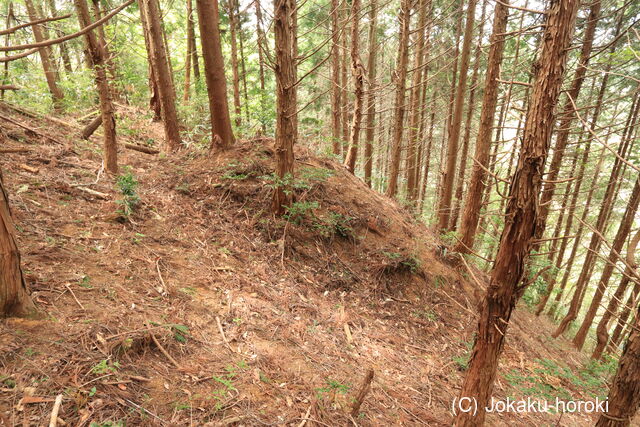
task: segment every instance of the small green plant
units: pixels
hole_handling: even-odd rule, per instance
[[[392,252],[382,251],[382,254],[391,261],[391,263],[395,268],[395,270],[407,270],[412,273],[416,273],[419,271],[421,263],[419,258],[415,254],[408,255],[404,255],[400,253],[396,252]]]
[[[348,393],[351,387],[347,382],[347,384],[343,384],[338,381],[331,379],[326,379],[326,386],[315,389],[318,400],[323,400],[326,396],[330,396],[332,401],[336,394],[344,395]]]
[[[457,242],[458,238],[457,232],[455,231],[450,231],[445,233],[441,234],[440,238],[446,245],[451,246]]]
[[[93,287],[91,283],[91,281],[90,276],[86,275],[80,279],[80,280],[78,284],[82,287],[88,289],[92,289]]]
[[[473,340],[469,341],[464,341],[463,343],[465,347],[465,351],[460,355],[452,357],[452,361],[457,365],[458,369],[462,371],[466,371],[471,357],[471,353],[473,346]]]
[[[130,170],[130,168],[125,168],[125,173],[119,175],[116,181],[116,186],[123,198],[115,202],[122,206],[117,212],[126,218],[128,218],[135,211],[140,201],[140,199],[136,191],[138,184],[138,182]]]
[[[189,329],[187,326],[178,324],[172,324],[168,326],[173,333],[173,335],[175,340],[181,343],[186,343],[187,339],[186,337],[189,335]]]
[[[319,208],[319,203],[315,201],[303,201],[291,203],[291,206],[286,207],[286,213],[282,216],[288,221],[300,225],[304,219],[308,214],[314,210]]]
[[[111,361],[107,359],[104,359],[92,367],[91,372],[98,375],[110,373],[115,373],[120,367],[119,362],[115,361]]]

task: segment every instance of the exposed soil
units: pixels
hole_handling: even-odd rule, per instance
[[[64,395],[60,416],[67,425],[272,425],[450,425],[450,405],[462,382],[464,359],[476,325],[473,313],[487,276],[474,268],[473,274],[422,224],[392,200],[374,192],[334,162],[299,149],[297,155],[299,209],[286,221],[270,215],[272,157],[271,140],[243,141],[229,151],[212,157],[194,148],[166,157],[121,150],[119,159],[139,182],[135,191],[140,201],[131,216],[122,215],[122,197],[114,179],[102,173],[98,137],[81,142],[70,118],[68,126],[42,118],[29,118],[3,106],[0,113],[56,138],[57,143],[2,120],[3,139],[0,148],[26,148],[26,152],[0,155],[0,163],[12,203],[27,280],[42,317],[35,319],[8,319],[0,323],[0,415],[6,425],[48,425],[54,397]],[[520,306],[513,317],[495,391],[496,399],[523,394],[504,374],[533,375],[545,359],[578,371],[586,360],[563,340],[550,340],[551,324]],[[584,414],[518,414],[488,415],[487,425],[590,425],[594,419]],[[351,406],[369,367],[376,372],[372,386],[355,418],[350,418]],[[567,390],[575,399],[592,397],[564,377],[549,375],[546,379],[552,390]],[[142,140],[158,138],[157,124],[137,122]],[[135,122],[135,110],[119,111]]]

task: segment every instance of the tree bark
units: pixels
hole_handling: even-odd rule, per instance
[[[632,330],[619,362],[618,369],[612,383],[608,398],[608,409],[606,413],[601,414],[596,424],[596,427],[625,427],[630,425],[640,405],[640,307],[636,313],[636,319]]]
[[[332,119],[332,148],[333,154],[339,155],[341,151],[341,139],[340,135],[341,127],[341,99],[340,76],[340,41],[339,14],[340,0],[331,0],[331,25],[332,39],[331,60],[332,86],[331,97]]]
[[[592,298],[591,303],[583,321],[573,340],[573,344],[579,349],[583,347],[585,340],[607,288],[616,263],[618,261],[619,255],[633,225],[634,218],[640,202],[640,177],[636,182],[626,209],[611,247],[610,253],[608,257],[608,261],[605,265],[595,293]]]
[[[418,18],[413,68],[414,68],[411,81],[411,91],[409,105],[410,110],[409,127],[406,161],[407,195],[408,199],[413,205],[417,199],[418,193],[418,188],[415,175],[415,171],[417,167],[416,152],[416,148],[420,142],[419,137],[420,103],[422,91],[426,90],[421,83],[421,76],[423,76],[423,66],[425,43],[425,32],[427,13],[431,7],[431,0],[418,0]]]
[[[159,90],[158,85],[158,81],[152,59],[153,53],[151,37],[149,31],[148,19],[144,8],[141,3],[139,6],[141,19],[141,25],[143,30],[143,34],[145,42],[145,46],[148,58],[148,78],[150,95],[149,102],[149,108],[154,112],[153,121],[157,122],[162,120],[162,116]]]
[[[470,60],[471,43],[473,36],[473,32],[476,4],[477,0],[469,0],[467,7],[467,12],[464,35],[459,76],[459,80],[457,88],[452,120],[448,137],[447,150],[447,162],[442,184],[442,192],[438,208],[438,229],[441,231],[447,231],[451,230],[450,221],[452,210],[451,204],[455,179],[459,140],[466,87],[468,69]]]
[[[398,181],[402,148],[402,138],[404,126],[406,80],[408,57],[408,50],[410,23],[411,0],[402,0],[399,18],[400,32],[399,38],[397,67],[395,73],[396,84],[394,108],[393,129],[393,138],[391,148],[389,178],[388,186],[386,192],[387,196],[392,197],[396,197],[398,186]]]
[[[177,150],[182,144],[179,132],[179,127],[175,103],[175,94],[168,60],[166,54],[167,53],[161,22],[161,17],[157,2],[154,0],[141,0],[141,9],[144,8],[144,14],[146,15],[149,28],[150,44],[151,50],[150,57],[157,81],[165,136],[165,151],[170,152]]]
[[[234,118],[236,127],[240,127],[242,118],[241,115],[240,90],[240,85],[237,48],[237,38],[236,33],[237,23],[235,11],[235,0],[228,0],[228,11],[230,32],[231,60],[233,83]]]
[[[92,30],[85,34],[85,39],[90,53],[95,75],[95,81],[98,92],[100,105],[101,119],[103,125],[104,137],[104,167],[107,172],[114,174],[118,173],[116,130],[116,125],[111,97],[111,91],[108,82],[106,71],[106,53],[103,45]],[[74,0],[74,4],[78,15],[78,19],[81,27],[86,27],[92,23],[87,4],[85,0]]]
[[[275,186],[273,196],[273,212],[277,215],[285,214],[285,208],[291,205],[293,198],[293,189],[289,186],[294,174],[294,146],[297,140],[296,121],[297,108],[296,103],[296,86],[294,44],[296,33],[295,28],[296,0],[274,0],[274,25],[276,60],[275,66],[276,86],[276,132],[275,143],[276,165],[276,175],[281,182]]]
[[[50,55],[50,47],[41,47],[39,51],[48,87],[52,97],[54,109],[59,111],[62,107],[61,101],[64,99],[64,95],[57,83],[59,79],[58,73],[53,65]],[[35,21],[40,18],[32,0],[25,0],[25,4],[27,9],[30,21]],[[45,40],[41,26],[37,24],[32,26],[32,29],[35,41],[39,43]]]
[[[354,102],[353,115],[349,139],[348,148],[344,164],[349,172],[354,173],[357,156],[364,96],[364,89],[365,71],[359,55],[359,17],[361,6],[361,0],[353,0],[351,10],[351,68],[354,85]]]
[[[367,185],[371,187],[373,156],[373,147],[375,135],[375,129],[376,123],[375,119],[376,101],[375,97],[376,83],[376,65],[377,43],[376,39],[377,23],[377,0],[372,0],[370,5],[369,22],[369,53],[367,66],[368,68],[368,77],[367,114],[366,137],[364,158],[364,178]]]
[[[69,54],[67,46],[64,42],[59,45],[60,54],[66,73],[69,74],[73,72],[71,64],[71,60]],[[48,0],[48,5],[52,16],[57,16],[58,12],[55,4],[55,0]],[[55,31],[58,37],[63,36],[63,32],[59,29],[56,29]],[[6,26],[9,28],[9,25]]]
[[[224,70],[224,61],[220,41],[218,4],[217,0],[196,0],[204,64],[204,71],[206,79],[212,130],[211,149],[226,149],[235,142],[230,120],[227,97],[226,80]]]
[[[494,18],[490,47],[487,62],[489,66],[485,79],[485,86],[480,121],[476,143],[474,157],[476,161],[473,165],[471,177],[468,186],[460,229],[460,240],[454,250],[458,252],[466,254],[470,253],[473,247],[479,220],[483,191],[485,189],[486,169],[488,165],[498,93],[498,82],[503,56],[506,26],[508,17],[508,8],[500,3],[495,3]]]
[[[9,204],[9,200],[2,181],[2,176],[0,171],[0,318],[12,316],[26,316],[35,313],[35,307],[29,295],[24,277],[20,265],[20,255],[15,238],[15,229],[11,215]]]
[[[195,37],[191,38],[194,33],[194,28],[192,0],[186,0],[187,14],[187,49],[185,63],[185,77],[184,88],[183,101],[189,101],[190,96],[192,59],[193,59]]]
[[[627,323],[631,314],[632,309],[638,305],[638,296],[640,293],[640,280],[636,280],[633,288],[624,305],[622,312],[618,318],[616,326],[612,334],[607,347],[607,352],[610,354],[616,352],[623,336],[623,330]]]
[[[505,224],[486,295],[482,302],[476,337],[467,373],[459,397],[476,398],[477,413],[466,413],[458,411],[454,422],[455,426],[476,426],[484,424],[485,409],[492,391],[499,358],[504,344],[504,338],[512,311],[518,299],[524,291],[524,286],[519,286],[525,270],[525,261],[528,257],[537,224],[538,202],[544,168],[555,120],[554,110],[560,94],[570,44],[574,30],[579,0],[552,0],[548,7],[538,71],[533,87],[526,117],[519,160],[510,188],[505,214]]]

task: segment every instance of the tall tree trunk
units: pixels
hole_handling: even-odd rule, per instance
[[[409,132],[407,145],[406,166],[405,174],[407,178],[407,198],[413,205],[417,199],[418,193],[418,188],[415,176],[415,172],[417,167],[416,152],[416,148],[420,142],[419,137],[420,102],[423,89],[426,90],[421,83],[421,78],[423,75],[423,66],[425,43],[425,32],[427,13],[431,7],[431,0],[418,0],[418,18],[416,38],[416,44],[414,56],[413,71],[411,83],[411,91],[409,105],[410,114],[409,123]]]
[[[632,330],[619,362],[618,369],[612,383],[608,398],[608,409],[606,413],[601,414],[596,424],[596,427],[624,427],[629,426],[637,411],[640,406],[640,307],[636,312],[636,319]]]
[[[0,318],[11,316],[25,316],[35,313],[35,307],[29,295],[20,264],[20,255],[15,238],[15,229],[11,215],[8,197],[3,185],[1,171],[0,174]]]
[[[389,197],[395,197],[397,193],[400,164],[402,149],[402,138],[404,126],[406,80],[408,57],[408,49],[410,24],[411,0],[401,0],[401,6],[399,18],[400,32],[399,38],[397,67],[395,73],[396,84],[394,108],[393,129],[393,138],[391,148],[391,154],[388,186],[386,192]]]
[[[231,56],[231,60],[233,84],[233,95],[235,119],[235,123],[237,127],[241,127],[241,119],[240,88],[240,84],[238,66],[237,41],[236,29],[237,27],[237,18],[235,12],[235,0],[228,0],[228,9],[230,32]]]
[[[64,99],[64,94],[58,85],[59,77],[51,59],[50,47],[41,47],[39,51],[48,87],[52,97],[54,109],[59,111],[62,107],[61,101]],[[36,9],[32,0],[25,0],[25,2],[30,20],[33,21],[40,19]],[[32,26],[32,29],[35,41],[39,43],[45,40],[45,39],[41,25],[37,24]]]
[[[218,26],[219,20],[218,4],[217,0],[196,0],[204,64],[204,70],[207,86],[212,129],[211,149],[226,149],[235,142],[229,114],[223,56],[220,41],[220,35]]]
[[[242,23],[239,7],[239,2],[235,1],[236,8],[235,13],[237,25],[237,38],[239,47],[240,61],[240,66],[244,107],[245,116],[248,124],[250,120],[250,114],[247,83],[246,61],[245,58]]]
[[[182,142],[180,136],[175,101],[175,94],[168,60],[166,54],[166,50],[161,21],[161,17],[157,2],[154,0],[141,0],[141,6],[147,19],[151,48],[150,57],[157,81],[165,136],[165,150],[169,152],[177,150],[181,146]]]
[[[341,114],[341,137],[340,141],[341,147],[341,152],[343,155],[343,160],[346,155],[347,147],[344,145],[347,143],[349,136],[349,97],[348,93],[349,83],[347,70],[348,68],[348,43],[349,5],[346,1],[340,3],[344,5],[340,9],[341,23],[342,26],[340,71],[341,73],[341,98],[340,96],[341,104],[340,110]]]
[[[66,43],[59,44],[60,54],[66,73],[69,74],[73,72],[72,66],[71,65],[71,61]],[[57,16],[58,14],[57,8],[55,4],[55,0],[48,0],[48,5],[52,16]],[[55,31],[58,37],[64,36],[63,31],[58,28]],[[9,28],[9,25],[6,26]]]
[[[98,92],[102,122],[104,134],[104,160],[105,170],[114,174],[118,173],[116,130],[116,125],[111,97],[111,91],[108,82],[106,71],[106,53],[103,44],[92,30],[85,34],[85,39],[91,55],[91,61],[94,69],[95,77],[95,81]],[[74,3],[79,22],[81,27],[85,27],[91,24],[92,22],[86,0],[74,0]]]
[[[183,100],[188,101],[190,97],[191,75],[191,62],[193,59],[195,37],[191,38],[194,33],[194,28],[192,0],[186,0],[187,14],[187,49],[185,63],[185,76]]]
[[[10,28],[12,20],[15,21],[15,18],[13,10],[13,2],[8,3],[5,25],[6,28]],[[9,84],[9,60],[4,63],[3,84]],[[10,34],[5,34],[5,42],[4,44],[7,48],[10,44]],[[3,101],[5,97],[5,90],[0,90],[0,97]],[[9,52],[5,51],[4,57],[9,56]]]
[[[595,227],[595,231],[592,233],[588,251],[585,256],[580,275],[576,283],[576,289],[572,298],[568,312],[561,321],[555,332],[551,335],[555,338],[564,333],[571,323],[576,319],[581,307],[588,283],[596,258],[598,252],[602,243],[601,236],[605,234],[605,230],[609,216],[613,207],[618,179],[622,168],[623,163],[619,158],[625,158],[626,152],[629,147],[629,143],[632,138],[623,135],[616,158],[614,162],[598,216]],[[625,133],[630,132],[631,123],[635,122],[640,104],[638,97],[636,92],[635,104],[632,108],[625,129]]]
[[[296,100],[296,88],[294,40],[297,36],[295,30],[296,0],[274,0],[274,28],[276,56],[275,60],[276,92],[277,99],[275,148],[276,160],[276,176],[285,183],[289,182],[294,174],[294,154],[293,150],[297,139],[296,124],[295,125],[297,111]],[[288,188],[287,184],[275,186],[273,197],[273,211],[278,215],[282,215],[293,200],[292,188]]]
[[[464,106],[464,98],[466,90],[467,75],[470,59],[471,42],[473,38],[473,32],[476,4],[477,0],[469,0],[467,7],[467,12],[463,44],[461,55],[461,60],[458,85],[456,91],[455,101],[452,120],[448,137],[447,150],[447,162],[442,184],[442,192],[438,208],[438,228],[441,232],[450,230],[450,219],[452,211],[451,205],[453,193],[453,187],[455,180],[457,157],[462,115]]]
[[[143,34],[145,42],[145,47],[148,58],[148,78],[150,95],[149,102],[149,108],[154,112],[153,121],[156,122],[162,120],[162,116],[159,90],[158,85],[158,81],[152,59],[153,53],[152,42],[149,30],[149,25],[147,16],[144,7],[140,4],[141,25],[143,30]]]
[[[120,79],[118,73],[114,57],[107,47],[106,39],[105,26],[98,26],[96,30],[98,42],[102,45],[101,51],[103,49],[105,65],[108,71],[111,83],[110,88],[113,97],[117,99],[122,97],[118,88],[118,84]],[[96,21],[103,17],[103,13],[100,6],[100,0],[93,0],[91,1],[93,12],[93,19]]]
[[[498,82],[503,56],[506,26],[508,17],[508,8],[500,3],[495,3],[494,18],[490,47],[487,62],[489,66],[486,75],[480,121],[476,143],[474,157],[476,161],[473,165],[471,177],[468,186],[460,229],[460,242],[455,246],[455,251],[466,254],[471,252],[473,247],[479,220],[483,191],[485,189],[486,169],[488,165],[498,93]]]
[[[265,110],[267,107],[265,85],[264,56],[263,51],[265,38],[262,25],[262,12],[260,2],[259,0],[254,0],[256,15],[257,42],[258,58],[260,89],[260,102],[261,110]],[[261,132],[266,133],[266,123],[264,119],[261,119]]]
[[[352,123],[350,132],[348,149],[344,163],[347,169],[352,173],[354,173],[358,150],[359,137],[361,124],[364,95],[364,89],[365,71],[359,55],[359,17],[361,6],[361,0],[353,0],[351,8],[351,67],[354,86],[354,105]]]
[[[433,90],[430,110],[429,129],[427,139],[427,145],[424,160],[424,172],[422,178],[422,185],[420,197],[419,209],[419,213],[422,213],[424,208],[424,202],[427,196],[426,191],[429,178],[431,154],[432,153],[433,137],[436,109],[436,91]]]
[[[484,424],[485,409],[492,391],[499,358],[503,348],[505,335],[511,314],[518,299],[524,291],[524,287],[520,285],[536,228],[539,196],[544,168],[555,119],[554,110],[559,98],[568,52],[574,30],[579,0],[552,0],[549,5],[542,44],[538,73],[535,80],[526,117],[519,160],[511,185],[505,213],[505,224],[486,295],[482,303],[476,337],[467,373],[459,397],[475,398],[478,411],[471,413],[458,412],[454,422],[455,426],[476,426]]]
[[[607,347],[607,351],[609,354],[617,351],[623,336],[623,329],[627,324],[633,308],[637,307],[638,301],[638,296],[640,293],[640,280],[636,280],[634,286],[623,307],[623,310],[618,318],[617,323]]]
[[[333,154],[339,155],[341,151],[341,139],[340,135],[341,127],[341,104],[340,71],[340,27],[339,29],[340,4],[340,0],[331,0],[331,27],[332,37],[331,60],[331,70],[332,76],[331,83],[332,87],[331,96],[332,120],[332,148]]]
[[[463,137],[462,150],[460,157],[460,165],[455,192],[455,200],[451,218],[450,229],[454,231],[457,229],[458,220],[462,201],[467,165],[467,160],[469,148],[471,125],[475,103],[475,95],[477,87],[477,82],[479,69],[479,65],[481,61],[481,50],[484,33],[484,20],[486,12],[487,0],[484,0],[483,3],[480,21],[480,25],[474,60],[474,68],[472,74],[472,79],[470,85],[470,92],[468,102],[467,114],[465,124],[465,132]]]
[[[640,231],[639,229],[629,243],[627,250],[627,255],[626,259],[627,263],[623,276],[618,287],[612,297],[596,329],[596,337],[597,341],[591,357],[594,359],[600,359],[605,348],[609,340],[609,322],[616,314],[619,304],[623,297],[631,280],[640,283],[640,279],[636,270],[638,265],[635,258],[635,254],[640,238]]]
[[[376,63],[377,43],[376,39],[377,23],[377,0],[371,0],[369,19],[369,31],[368,35],[369,41],[369,52],[367,68],[368,68],[368,76],[367,115],[366,136],[364,160],[364,178],[367,185],[371,187],[373,155],[373,146],[375,134],[375,127],[376,123],[375,119],[376,101],[375,97],[376,83]],[[333,111],[334,117],[336,113]]]
[[[550,211],[551,203],[555,191],[556,183],[571,130],[572,123],[575,118],[575,111],[574,106],[577,102],[585,77],[591,54],[595,32],[600,15],[601,1],[595,0],[591,5],[583,40],[579,61],[571,87],[567,93],[567,99],[560,115],[560,121],[552,158],[547,175],[540,202],[540,222],[536,230],[536,239],[542,239],[546,226],[546,220]],[[540,245],[536,243],[534,250]]]
[[[592,298],[591,303],[583,321],[573,340],[573,344],[579,349],[582,349],[588,333],[602,300],[620,253],[632,227],[635,215],[638,210],[638,206],[640,202],[640,178],[637,179],[632,193],[618,230],[614,239],[608,259],[608,261],[605,265],[595,293]]]

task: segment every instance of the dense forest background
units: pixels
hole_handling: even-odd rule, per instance
[[[0,14],[7,30],[0,33],[2,102],[34,114],[81,125],[84,140],[97,131],[104,139],[102,167],[108,172],[131,177],[128,167],[118,169],[116,139],[136,140],[136,150],[169,158],[179,149],[197,153],[229,148],[232,144],[275,139],[276,172],[266,179],[273,190],[274,213],[297,224],[322,206],[299,195],[293,145],[340,163],[372,189],[396,200],[406,214],[427,225],[437,236],[442,257],[453,257],[461,270],[488,273],[488,293],[480,307],[479,330],[464,390],[491,389],[502,344],[494,344],[481,319],[507,319],[518,300],[536,316],[547,316],[554,324],[553,339],[564,336],[594,359],[615,366],[629,337],[637,337],[639,293],[637,244],[640,240],[640,147],[638,143],[640,100],[640,3],[631,1],[553,1],[403,0],[379,4],[378,0],[268,1],[143,0],[139,2],[41,0],[0,1]],[[140,119],[163,124],[163,138],[153,138],[140,131]],[[100,19],[105,23],[88,32],[77,31]],[[479,369],[492,364],[494,373],[483,379]],[[141,115],[124,114],[134,107]],[[457,425],[475,425],[460,418]]]

